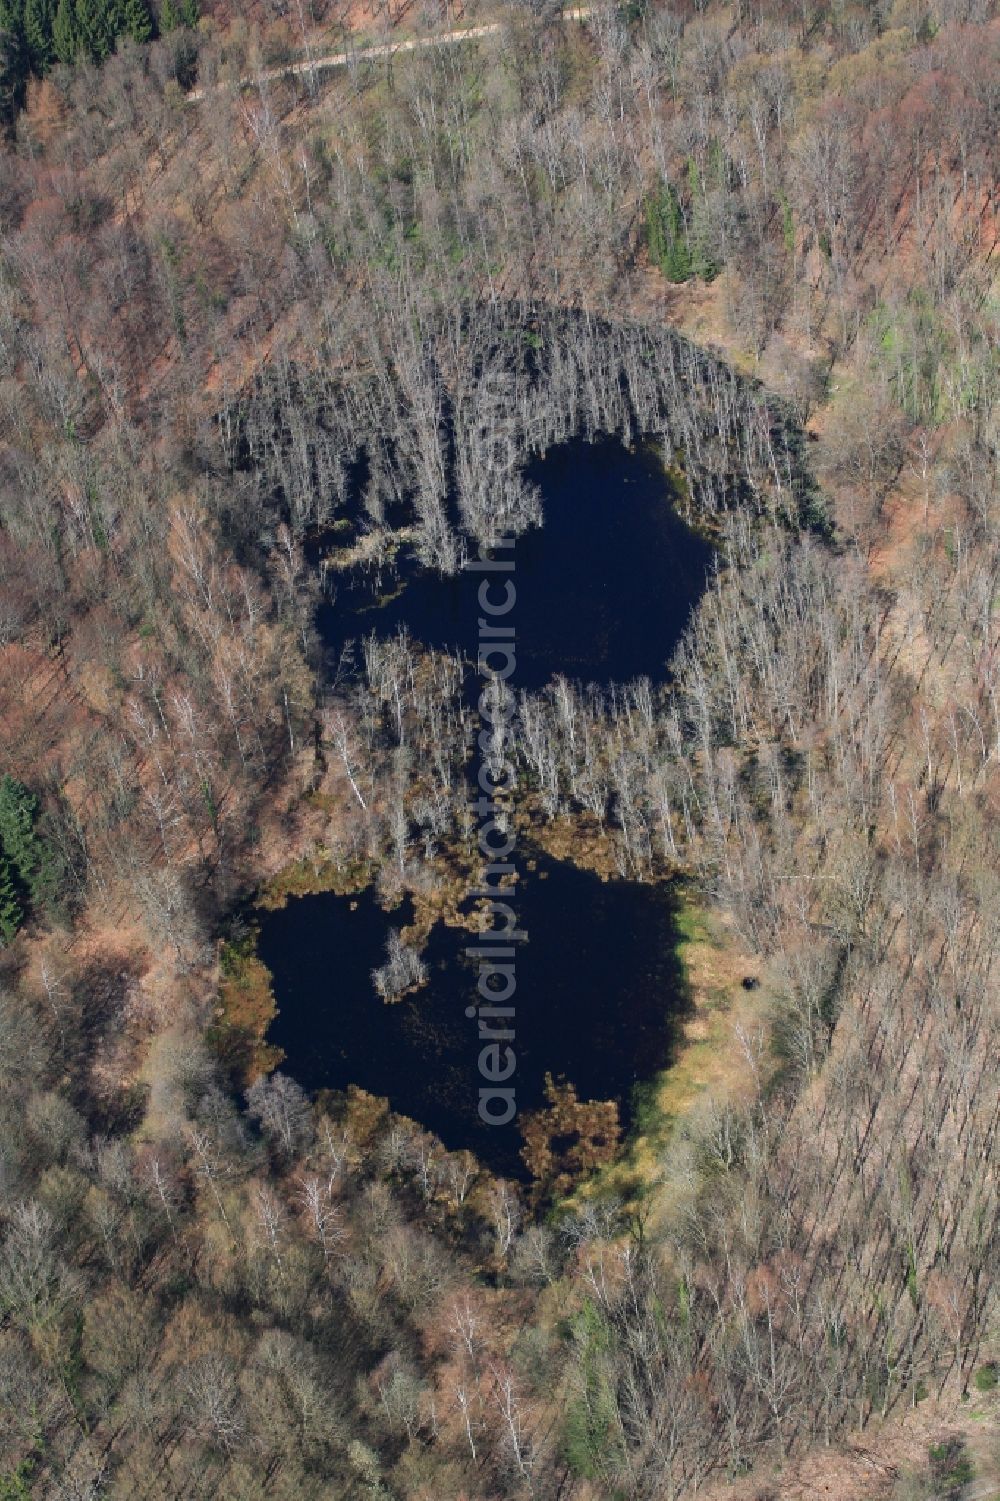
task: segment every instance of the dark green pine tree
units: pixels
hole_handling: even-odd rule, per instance
[[[54,60],[53,31],[55,5],[54,0],[25,0],[24,29],[30,68],[39,77],[44,76]]]
[[[124,30],[135,42],[144,43],[149,41],[153,34],[153,20],[145,0],[124,0],[123,13]]]
[[[715,252],[706,192],[700,171],[694,158],[689,158],[688,165],[689,194],[691,207],[689,236],[691,267],[694,274],[709,282],[717,277],[721,268],[721,264]],[[725,164],[717,143],[713,143],[710,162],[711,174],[722,185],[725,181]]]
[[[5,946],[10,944],[23,922],[24,913],[19,900],[10,864],[0,851],[0,942]]]
[[[28,57],[24,34],[23,0],[0,0],[0,116],[8,124],[12,123],[17,111],[23,104],[29,68]]]
[[[126,29],[125,8],[125,0],[98,0],[98,5],[102,12],[102,22],[110,43],[110,50],[114,50],[115,43],[118,37],[125,33]]]
[[[34,826],[38,808],[38,800],[26,786],[8,774],[0,780],[0,842],[7,858],[13,862],[23,880],[27,881],[27,874],[33,862],[32,857],[35,841]]]
[[[76,0],[75,7],[76,29],[79,47],[96,63],[104,61],[112,51],[114,36],[107,0]]]
[[[76,27],[74,0],[59,0],[53,21],[52,37],[53,49],[56,60],[66,65],[71,65],[77,56],[78,42]]]
[[[160,0],[158,25],[160,34],[164,35],[180,27],[196,28],[200,14],[198,0]]]
[[[685,282],[693,273],[692,259],[682,207],[676,190],[671,183],[663,183],[657,193],[650,195],[646,205],[646,220],[647,242],[651,258],[656,262],[667,279],[674,283]]]
[[[51,852],[37,832],[38,799],[28,788],[6,774],[0,782],[0,847],[6,860],[16,873],[21,888],[35,906],[51,906],[55,898],[58,878]]]
[[[0,30],[0,124],[6,129],[12,126],[23,98],[25,79],[21,66],[16,38],[8,31]]]
[[[24,0],[0,0],[0,30],[10,33],[23,43],[24,25]]]

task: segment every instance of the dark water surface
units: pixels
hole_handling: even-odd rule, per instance
[[[629,451],[618,440],[604,439],[591,443],[581,439],[559,446],[528,466],[526,474],[542,491],[544,522],[519,538],[514,551],[517,598],[512,615],[517,641],[516,688],[540,689],[556,674],[602,684],[644,676],[662,682],[669,658],[706,583],[713,549],[673,509],[671,487],[657,455],[648,447]],[[482,574],[463,573],[447,579],[403,556],[396,575],[384,573],[379,580],[361,568],[329,575],[336,595],[319,610],[317,624],[326,647],[336,656],[347,641],[371,634],[390,635],[404,624],[416,640],[439,649],[459,649],[474,661],[478,643],[477,592]]]
[[[268,1037],[288,1054],[283,1067],[306,1087],[342,1089],[352,1083],[389,1100],[394,1109],[423,1123],[451,1149],[468,1147],[497,1172],[521,1174],[518,1124],[492,1129],[479,1120],[478,1023],[464,1013],[476,1000],[477,966],[463,954],[473,935],[437,923],[424,954],[430,972],[426,985],[397,1004],[384,1004],[373,988],[370,971],[383,962],[386,933],[411,918],[408,904],[387,914],[369,889],[354,898],[328,894],[298,898],[263,919],[258,953],[273,975],[280,1011]],[[633,1086],[669,1063],[672,1017],[678,1010],[682,987],[671,894],[666,888],[625,881],[607,882],[566,862],[531,853],[536,869],[522,869],[512,901],[529,939],[517,949],[514,1029],[517,1070],[513,1080],[519,1112],[542,1105],[545,1072],[571,1080],[582,1099],[620,1099],[627,1125]]]
[[[518,1124],[492,1129],[479,1120],[478,1023],[464,1014],[476,997],[477,972],[463,953],[471,935],[437,925],[424,955],[430,971],[427,985],[393,1006],[376,995],[370,971],[383,963],[386,933],[411,919],[407,906],[387,915],[368,891],[353,899],[330,894],[300,898],[262,919],[259,954],[272,973],[280,1013],[268,1036],[286,1052],[285,1069],[309,1089],[361,1086],[430,1128],[452,1149],[468,1147],[497,1172],[521,1174]],[[517,669],[510,686],[537,690],[557,673],[599,684],[645,676],[662,683],[670,656],[705,585],[712,549],[672,509],[669,483],[653,451],[627,451],[618,441],[563,444],[532,464],[527,474],[543,491],[544,525],[519,539],[515,551]],[[572,1081],[582,1099],[618,1099],[627,1126],[633,1087],[669,1063],[672,1018],[682,1003],[682,982],[670,895],[663,889],[624,881],[608,883],[571,865],[539,856],[532,871],[520,851],[515,907],[529,940],[518,950],[515,1032],[517,1105],[520,1113],[542,1105],[545,1073]],[[321,608],[318,625],[333,658],[351,638],[392,634],[404,624],[416,641],[475,657],[478,643],[477,573],[445,579],[404,557],[396,574],[377,581],[359,569],[337,576],[336,597]]]

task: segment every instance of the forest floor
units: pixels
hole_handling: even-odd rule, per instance
[[[663,1168],[667,1147],[699,1113],[722,1110],[746,1099],[749,1057],[759,1061],[764,1049],[776,981],[760,958],[752,954],[726,918],[708,908],[691,892],[682,896],[677,922],[680,939],[677,951],[683,965],[688,1007],[679,1022],[673,1062],[641,1091],[636,1127],[620,1158],[580,1188],[578,1198],[613,1195],[634,1211],[645,1210],[649,1228],[680,1208],[686,1188],[682,1175],[665,1182]]]
[[[996,1446],[996,1426],[1000,1411],[1000,1400],[995,1392],[985,1396],[973,1390],[965,1402],[950,1397],[925,1399],[892,1424],[884,1425],[873,1439],[870,1429],[850,1436],[835,1447],[813,1449],[771,1472],[756,1474],[752,1483],[743,1480],[706,1488],[703,1494],[710,1501],[857,1501],[880,1501],[892,1493],[899,1480],[918,1468],[931,1447],[947,1439],[961,1439],[973,1467],[973,1478],[960,1493],[954,1493],[954,1501],[995,1501],[1000,1494],[1000,1460]],[[943,1501],[924,1490],[913,1490],[914,1501]]]

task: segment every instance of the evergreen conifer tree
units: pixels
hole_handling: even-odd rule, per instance
[[[16,113],[23,103],[28,71],[28,58],[24,35],[23,0],[0,0],[0,118],[11,124]]]
[[[688,239],[692,272],[709,283],[718,275],[721,267],[712,243],[712,233],[706,193],[701,174],[694,158],[689,158],[688,173],[690,204],[690,225]],[[725,170],[718,148],[715,144],[711,156],[712,175],[720,182],[724,182]]]
[[[41,78],[48,70],[55,56],[53,44],[54,0],[25,0],[24,27],[26,45],[31,70]]]
[[[647,200],[646,218],[647,242],[651,257],[670,281],[676,283],[684,282],[692,276],[693,266],[686,225],[679,197],[672,184],[666,183]]]
[[[79,48],[87,53],[95,63],[103,62],[109,55],[113,47],[114,33],[106,0],[76,0],[75,9],[76,29]]]
[[[28,788],[7,774],[0,782],[0,848],[5,859],[16,873],[19,884],[33,905],[51,905],[55,897],[58,877],[51,853],[35,829],[39,801]]]
[[[7,857],[15,864],[22,879],[27,879],[26,872],[32,864],[32,851],[35,840],[34,823],[38,806],[37,799],[29,789],[8,774],[0,782],[0,839]]]
[[[124,30],[135,42],[144,43],[149,41],[153,34],[153,20],[145,0],[124,0],[123,13]]]
[[[53,53],[59,62],[69,66],[74,62],[78,49],[78,43],[73,0],[59,0],[53,21],[52,36]]]
[[[102,13],[103,26],[109,41],[109,51],[114,50],[116,40],[127,30],[126,13],[126,0],[97,0],[98,6]]]
[[[25,81],[17,39],[7,30],[0,28],[0,122],[5,126],[11,126],[22,99]]]
[[[11,867],[1,851],[0,854],[0,941],[5,947],[12,941],[23,921],[23,911],[18,896]]]
[[[0,0],[0,30],[10,33],[20,41],[23,41],[24,21],[24,0]]]

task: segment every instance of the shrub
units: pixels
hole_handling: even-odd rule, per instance
[[[951,1437],[929,1447],[929,1466],[936,1493],[944,1501],[957,1501],[963,1489],[974,1478],[974,1467],[967,1453],[964,1440],[960,1437]]]

